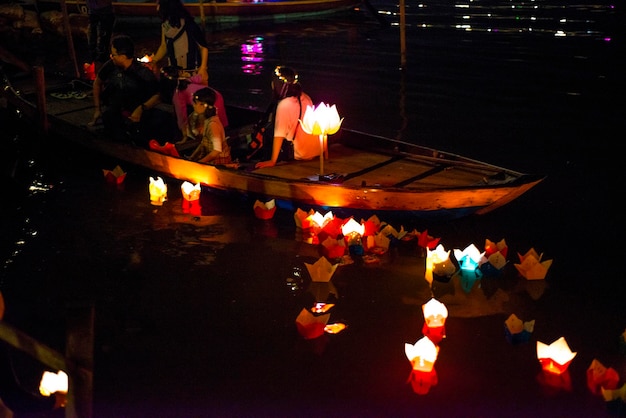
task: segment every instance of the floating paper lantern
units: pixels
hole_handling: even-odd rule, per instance
[[[104,177],[107,183],[112,184],[118,185],[122,184],[125,179],[126,174],[118,164],[113,170],[103,169]]]
[[[277,208],[275,202],[275,198],[266,202],[261,202],[260,200],[256,200],[254,204],[253,209],[255,216],[259,219],[265,220],[272,219],[274,216]]]
[[[537,356],[544,371],[555,374],[560,374],[566,371],[569,365],[577,353],[571,351],[564,337],[561,337],[549,345],[537,341]]]
[[[613,390],[617,388],[620,378],[616,370],[612,368],[605,367],[601,362],[596,359],[593,359],[587,371],[587,386],[592,393],[598,395],[602,394],[601,389],[606,389]]]
[[[328,237],[321,243],[322,247],[322,251],[324,256],[329,259],[337,259],[341,258],[345,255],[346,249],[345,241],[342,239],[335,239]]]
[[[167,200],[167,186],[161,177],[154,178],[150,176],[150,183],[149,187],[150,199],[152,205],[158,206],[162,206],[163,202]]]
[[[346,329],[348,325],[341,323],[332,323],[334,324],[329,324],[324,327],[324,331],[329,334],[337,334]]]
[[[194,216],[201,216],[201,208],[200,201],[201,187],[199,182],[195,185],[187,181],[186,181],[181,184],[182,202],[182,207],[183,213],[188,213]]]
[[[422,306],[425,322],[423,326],[422,333],[431,340],[434,344],[438,344],[445,336],[445,322],[448,316],[448,311],[445,305],[439,301],[433,298],[432,298]]]
[[[524,322],[515,315],[515,314],[511,314],[504,324],[505,332],[505,336],[508,342],[512,344],[517,344],[525,342],[529,342],[528,341],[534,329],[535,320]]]
[[[455,273],[456,267],[449,258],[450,252],[444,249],[443,245],[439,244],[434,250],[427,249],[425,277],[430,284],[435,276],[445,277],[450,278]]]
[[[478,268],[479,263],[485,253],[481,253],[474,244],[471,244],[463,250],[458,249],[454,249],[454,255],[459,264],[460,268],[463,270],[470,270],[472,271]]]
[[[440,238],[435,238],[429,235],[428,234],[428,230],[424,230],[423,232],[416,232],[418,246],[419,246],[425,249],[430,249],[432,250],[436,248],[439,243]]]
[[[359,223],[352,218],[343,224],[341,229],[345,239],[347,243],[350,254],[355,255],[364,255],[364,248],[361,239],[364,233],[365,229],[364,225]]]
[[[297,208],[294,214],[294,219],[296,227],[300,229],[308,229],[312,227],[310,218],[308,217],[314,213],[313,209],[307,212],[299,208]]]
[[[412,370],[409,377],[408,381],[411,385],[413,390],[416,394],[423,395],[427,394],[432,386],[435,386],[438,382],[438,377],[435,368],[427,372],[422,371],[418,370]]]
[[[67,394],[68,388],[68,376],[62,369],[58,373],[54,373],[47,371],[44,372],[40,381],[39,389],[40,393],[44,396],[49,396],[57,392]]]
[[[414,344],[405,343],[405,353],[412,366],[413,370],[428,372],[432,371],[437,358],[439,349],[428,337],[423,337]]]
[[[319,315],[315,315],[308,310],[303,308],[296,319],[296,327],[301,336],[308,340],[317,338],[323,335],[330,316],[330,314],[326,313]]]
[[[551,265],[553,260],[540,261],[544,254],[538,255],[534,248],[532,248],[524,255],[517,254],[520,260],[520,264],[514,264],[519,273],[528,280],[540,280],[544,279]]]

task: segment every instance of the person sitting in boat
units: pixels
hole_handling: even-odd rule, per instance
[[[188,107],[193,105],[193,98],[195,93],[202,88],[208,87],[208,46],[205,35],[202,30],[180,0],[157,0],[156,5],[158,14],[161,20],[161,43],[154,55],[153,60],[155,64],[167,57],[170,67],[179,69],[176,87],[171,98],[172,103],[176,115],[177,123],[182,135],[183,142],[186,138],[185,132],[187,124]],[[218,115],[223,126],[228,128],[228,120],[222,94],[215,90]]]
[[[163,126],[159,120],[162,116],[156,115],[153,108],[160,102],[159,86],[158,81],[151,70],[135,59],[134,54],[134,41],[127,35],[121,34],[112,38],[110,60],[105,63],[99,71],[93,84],[93,94],[95,110],[91,121],[88,125],[93,126],[101,119],[106,133],[110,135],[115,141],[125,141],[146,142],[151,130],[156,126]]]
[[[308,106],[313,106],[311,98],[304,92],[298,79],[298,75],[294,69],[284,66],[277,66],[274,72],[271,84],[273,93],[273,100],[277,102],[274,118],[273,136],[270,144],[262,144],[263,148],[268,147],[268,152],[271,148],[271,156],[269,160],[257,162],[255,168],[273,167],[278,161],[294,160],[309,160],[320,155],[319,138],[315,135],[307,134],[300,126],[299,121],[303,116]]]
[[[189,134],[196,138],[200,138],[200,143],[189,157],[190,160],[208,164],[230,164],[232,161],[230,148],[227,142],[224,128],[217,114],[218,110],[216,106],[216,95],[213,89],[206,87],[199,90],[194,94],[193,101],[193,112],[188,116]]]

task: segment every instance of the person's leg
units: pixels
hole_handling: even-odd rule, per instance
[[[90,62],[94,62],[98,56],[98,34],[99,16],[91,12],[88,16],[88,40],[89,56]]]
[[[100,16],[100,21],[98,35],[98,43],[97,47],[98,51],[98,57],[97,61],[103,63],[107,61],[109,55],[110,45],[113,29],[115,21],[115,15],[112,13],[105,13]]]

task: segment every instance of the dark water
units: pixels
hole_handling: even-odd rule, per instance
[[[447,222],[378,215],[395,227],[430,232],[448,249],[463,249],[472,243],[482,250],[486,239],[507,241],[510,260],[501,277],[484,277],[469,291],[436,280],[431,290],[423,280],[424,260],[415,243],[403,243],[382,256],[379,263],[340,265],[332,278],[340,297],[330,321],[347,323],[346,331],[307,342],[298,334],[294,319],[311,300],[305,264],[320,258],[319,248],[301,241],[291,211],[280,210],[272,221],[262,222],[253,217],[251,201],[229,199],[203,190],[203,216],[196,220],[181,211],[180,183],[168,178],[169,199],[161,208],[149,205],[147,179],[157,174],[121,164],[128,176],[122,188],[107,187],[101,173],[119,163],[52,144],[31,146],[37,138],[26,129],[3,132],[2,258],[1,289],[8,308],[4,319],[62,352],[67,308],[93,302],[96,311],[94,417],[316,417],[321,416],[596,417],[625,415],[622,401],[608,403],[587,389],[585,372],[594,358],[626,376],[626,361],[619,337],[626,328],[622,258],[625,247],[618,199],[623,189],[619,145],[624,133],[624,29],[621,6],[600,3],[571,5],[553,0],[537,2],[428,2],[406,6],[406,63],[402,62],[397,6],[372,1],[390,26],[383,25],[368,9],[320,21],[210,29],[210,81],[230,103],[264,108],[268,100],[269,74],[278,63],[298,68],[303,85],[314,101],[336,104],[345,126],[454,152],[518,170],[548,175],[543,183],[514,202],[490,214]],[[410,369],[403,346],[422,337],[422,306],[432,295],[446,304],[450,313],[436,366],[439,380],[426,396],[414,393],[407,381]],[[569,386],[542,383],[535,342],[550,343],[563,336],[576,355],[569,369]],[[513,264],[531,247],[553,262],[544,281],[527,281],[519,276]],[[504,339],[503,321],[511,314],[537,323],[529,343],[513,346]],[[118,30],[133,33],[141,47],[152,50],[158,45],[158,30],[119,25]],[[11,351],[7,357],[20,367],[22,387],[36,380],[32,365]],[[262,46],[262,53],[244,55],[242,47]],[[58,55],[50,61],[67,65]],[[29,409],[23,401],[16,409]]]

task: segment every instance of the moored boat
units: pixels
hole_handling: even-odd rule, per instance
[[[322,16],[352,9],[360,4],[362,0],[298,0],[252,1],[234,0],[215,2],[217,1],[184,1],[185,6],[191,15],[204,22],[227,23],[234,23],[250,21],[270,20],[275,21]],[[114,1],[113,5],[116,16],[120,17],[147,18],[157,18],[154,0],[145,1]],[[69,13],[87,14],[85,0],[65,0],[66,6]],[[43,6],[54,6],[59,7],[60,0],[39,0],[39,4]]]
[[[202,164],[130,144],[113,142],[107,138],[101,130],[88,129],[86,125],[93,114],[93,105],[89,99],[51,95],[54,89],[68,89],[67,81],[57,84],[49,81],[47,94],[38,94],[31,80],[11,81],[4,75],[2,93],[8,105],[34,121],[45,121],[47,130],[59,140],[72,142],[124,162],[142,166],[166,176],[219,190],[238,193],[252,198],[271,199],[307,210],[313,208],[374,212],[389,211],[410,212],[416,216],[447,218],[454,218],[474,214],[485,214],[518,198],[543,180],[543,176],[523,173],[442,151],[343,128],[329,139],[328,159],[282,163],[272,167],[255,170],[247,163],[219,166]],[[242,145],[236,141],[241,140],[259,115],[257,110],[229,107],[230,134],[234,149]],[[331,175],[319,176],[322,164]],[[44,109],[45,113],[39,113],[37,103]]]

